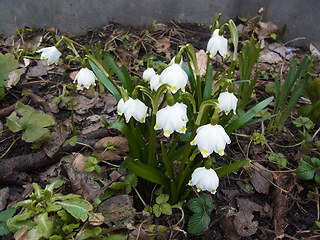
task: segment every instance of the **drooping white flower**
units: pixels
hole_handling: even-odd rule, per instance
[[[143,80],[149,82],[154,75],[156,75],[156,73],[154,69],[153,68],[149,68],[149,66],[143,73]]]
[[[92,71],[87,68],[82,68],[77,74],[75,78],[74,82],[77,82],[77,86],[79,87],[83,86],[88,89],[91,85],[95,86],[96,85],[95,83],[96,77],[93,71]]]
[[[216,29],[208,42],[207,47],[207,52],[209,53],[210,57],[211,57],[215,56],[218,51],[222,57],[226,57],[227,55],[228,42],[227,39],[222,36],[219,35],[219,29]]]
[[[122,97],[121,99],[120,99],[117,106],[117,112],[120,116],[124,114],[127,124],[129,122],[131,117],[132,117],[136,120],[141,123],[145,123],[145,119],[148,115],[147,111],[148,109],[146,105],[141,101],[138,99],[134,99],[130,97],[129,98],[125,103]]]
[[[219,185],[219,179],[216,173],[213,169],[207,169],[204,167],[200,167],[195,169],[191,176],[191,179],[188,184],[190,186],[196,186],[198,192],[208,190],[211,194],[215,194],[217,189]]]
[[[160,75],[156,74],[151,78],[151,79],[149,83],[150,85],[150,89],[156,91],[157,91],[157,90],[162,84],[160,80]]]
[[[41,53],[41,57],[40,58],[47,61],[48,65],[50,65],[54,63],[56,64],[59,60],[59,58],[61,55],[60,51],[54,46],[50,46],[52,47],[46,47],[39,50],[37,52]]]
[[[187,107],[185,104],[181,103],[176,103],[172,106],[166,106],[166,107],[159,110],[156,114],[156,123],[154,129],[156,130],[163,129],[164,133],[164,136],[169,137],[171,133],[175,131],[181,133],[185,133],[186,131],[186,124],[188,120],[187,115]]]
[[[221,92],[218,98],[218,108],[219,112],[221,111],[225,111],[226,114],[228,114],[233,110],[234,114],[236,111],[236,109],[238,100],[236,96],[232,93],[227,92],[223,92],[222,94]]]
[[[222,126],[217,124],[215,125],[208,124],[202,126],[197,129],[197,133],[195,137],[191,142],[190,144],[193,145],[197,145],[203,157],[206,158],[213,153],[213,151],[220,155],[220,156],[224,155],[224,151],[226,144],[228,144],[231,142],[229,137]]]
[[[168,67],[161,73],[160,78],[161,83],[166,83],[170,85],[172,94],[173,93],[176,93],[180,88],[183,92],[185,91],[185,87],[187,83],[188,79],[188,77],[186,73],[181,67],[179,64],[174,63]]]

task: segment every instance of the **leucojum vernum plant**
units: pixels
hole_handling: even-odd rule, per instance
[[[48,64],[57,63],[61,55],[59,48],[63,42],[72,50],[82,67],[75,80],[78,85],[89,89],[93,87],[97,80],[114,96],[118,103],[117,108],[118,120],[109,124],[103,119],[108,126],[119,130],[128,140],[129,152],[124,159],[126,167],[133,173],[139,177],[138,188],[143,193],[143,197],[151,197],[154,192],[162,193],[161,198],[157,198],[156,209],[156,216],[170,211],[162,211],[164,207],[168,210],[168,204],[184,204],[194,213],[189,222],[188,229],[189,233],[199,233],[205,230],[210,222],[209,214],[213,209],[211,200],[203,193],[207,192],[215,194],[219,185],[219,178],[237,170],[249,162],[247,159],[239,161],[225,155],[225,148],[232,142],[231,133],[240,128],[266,119],[254,117],[273,100],[271,96],[245,112],[244,108],[237,112],[238,96],[242,101],[242,106],[246,106],[250,100],[252,91],[244,91],[243,84],[251,79],[236,79],[236,71],[238,66],[242,69],[252,69],[259,56],[258,45],[252,40],[245,45],[245,53],[240,51],[241,61],[241,66],[239,66],[238,51],[238,33],[235,25],[232,20],[220,26],[219,22],[220,14],[213,19],[212,26],[212,35],[207,44],[207,61],[205,73],[201,75],[194,47],[190,44],[180,47],[178,53],[165,68],[154,69],[153,61],[150,59],[141,79],[130,76],[124,64],[120,69],[111,56],[105,52],[98,52],[88,51],[86,57],[80,57],[70,40],[64,36],[55,46],[40,50],[42,59],[46,60]],[[234,53],[229,55],[228,41],[224,36],[229,29]],[[221,65],[214,70],[212,63],[213,58],[221,58]],[[121,81],[121,85],[115,84],[114,75]],[[241,88],[235,88],[236,84],[241,84]],[[240,89],[238,94],[234,89]]]
[[[219,178],[240,168],[249,162],[249,160],[236,161],[228,157],[228,163],[221,167],[220,161],[225,155],[225,148],[231,142],[230,135],[234,130],[264,119],[254,119],[257,113],[263,109],[272,101],[272,97],[263,101],[240,115],[236,115],[237,99],[234,85],[238,83],[235,79],[235,70],[238,64],[237,52],[238,46],[238,34],[233,20],[219,27],[220,14],[214,18],[212,26],[212,35],[207,46],[207,64],[205,74],[200,74],[197,58],[193,46],[189,44],[181,46],[177,54],[164,69],[154,69],[153,62],[149,59],[147,68],[143,73],[142,79],[132,78],[124,66],[121,71],[109,55],[105,53],[103,58],[98,59],[91,55],[86,56],[97,77],[114,96],[118,102],[117,111],[119,117],[117,121],[110,124],[110,127],[117,129],[125,135],[129,143],[129,153],[124,160],[127,168],[141,179],[139,189],[143,189],[146,197],[151,195],[155,186],[170,196],[170,202],[174,204],[188,199],[189,195],[192,191],[198,192],[207,191],[214,195],[219,185]],[[199,221],[189,221],[189,232],[197,233],[206,229],[211,220],[206,217],[208,210],[212,211],[205,198],[201,198],[206,209],[195,211]],[[220,56],[223,65],[231,58],[229,69],[225,70],[220,66],[214,73],[210,58]],[[233,56],[228,57],[228,41],[224,36],[225,28],[229,29],[234,50]],[[123,85],[119,87],[106,70],[111,68]],[[246,61],[242,59],[241,63],[243,68],[248,68],[248,64],[252,65],[251,61]],[[244,90],[241,97],[250,100],[251,92],[249,97]],[[256,51],[247,51],[246,59],[250,59],[249,53],[253,52],[256,56]],[[256,48],[252,40],[248,47]]]

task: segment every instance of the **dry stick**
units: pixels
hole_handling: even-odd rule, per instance
[[[21,103],[26,104],[27,104],[30,99],[34,104],[35,104],[42,107],[45,113],[51,115],[55,121],[55,118],[51,110],[50,109],[49,104],[42,98],[35,94],[31,92],[27,92],[20,100]],[[16,105],[17,105],[16,103],[8,107],[4,108],[0,110],[0,118],[6,117],[10,115],[12,112],[16,110]]]
[[[24,184],[30,182],[31,178],[26,172],[45,167],[50,165],[60,160],[62,156],[73,151],[77,151],[84,146],[77,144],[73,146],[68,145],[59,149],[55,152],[51,158],[47,156],[45,152],[41,151],[34,153],[21,155],[14,157],[6,159],[1,159],[0,164],[0,168],[4,174],[0,175],[0,182],[4,183],[13,184]],[[81,136],[78,136],[78,142],[84,143],[88,145],[93,146],[100,139],[108,135],[108,129],[102,128],[97,130]]]

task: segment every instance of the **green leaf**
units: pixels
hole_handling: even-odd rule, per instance
[[[213,68],[211,64],[210,64],[208,69],[207,70],[206,80],[204,89],[203,94],[203,101],[208,100],[210,99],[212,91],[213,75]]]
[[[123,235],[117,234],[113,234],[109,236],[104,238],[103,240],[123,240],[127,239],[127,237]]]
[[[160,194],[156,199],[156,203],[161,204],[166,203],[169,199],[169,195],[165,194]]]
[[[77,199],[73,200],[68,200],[61,202],[56,202],[59,204],[68,212],[74,217],[74,218],[79,219],[84,222],[85,221],[87,220],[89,211],[92,211],[93,208],[91,204],[85,200],[81,199]]]
[[[160,206],[159,204],[154,204],[153,209],[153,211],[156,217],[159,217],[161,215],[161,211]]]
[[[117,102],[122,98],[120,93],[119,90],[109,78],[109,74],[104,70],[102,66],[99,62],[95,60],[91,57],[90,59],[89,57],[89,62],[92,69],[98,78],[109,92],[114,96],[117,101]]]
[[[238,118],[228,125],[225,129],[228,134],[230,134],[236,130],[237,129],[245,126],[249,123],[251,119],[257,115],[261,110],[265,108],[268,104],[272,102],[273,98],[274,97],[269,97],[258,104],[252,108],[244,114]]]
[[[310,163],[303,159],[301,159],[300,164],[300,165],[295,171],[298,177],[303,180],[309,180],[313,179],[315,172],[315,171],[314,167]]]
[[[189,220],[188,225],[188,233],[193,234],[197,234],[201,233],[207,229],[211,221],[211,220],[207,213],[203,212],[204,213],[197,213],[193,214]]]
[[[14,132],[18,132],[22,130],[23,129],[20,123],[19,118],[20,117],[18,117],[16,112],[12,112],[10,116],[8,117],[7,118],[7,123],[8,127],[10,130],[10,131]]]
[[[5,222],[15,214],[16,210],[15,208],[11,208],[4,210],[0,212],[0,222]]]
[[[127,157],[126,156],[125,161],[126,165],[130,171],[137,175],[138,176],[154,183],[155,183],[159,184],[163,186],[167,189],[170,189],[170,183],[169,179],[165,176],[165,174],[156,169],[152,167],[134,160],[133,158]]]
[[[6,224],[7,223],[0,223],[0,236],[3,236],[9,234],[10,232]]]
[[[14,55],[10,53],[8,53],[4,55],[0,52],[0,89],[6,87],[7,87],[7,83],[4,81],[10,78],[8,78],[10,72],[15,70],[18,68],[19,64],[20,63],[16,60]]]
[[[43,236],[43,237],[48,239],[52,234],[53,230],[53,222],[49,219],[47,211],[43,213],[38,215],[36,219],[37,224],[39,233]]]
[[[166,215],[172,215],[172,206],[168,203],[164,203],[160,205],[161,212]]]
[[[79,237],[76,239],[81,240],[87,239],[91,237],[92,237],[96,239],[97,239],[98,235],[101,233],[102,229],[99,227],[95,227],[90,229],[89,228],[85,228],[81,233]]]
[[[57,180],[53,182],[50,184],[46,185],[45,190],[47,190],[52,193],[53,193],[53,190],[60,187],[61,186],[67,181],[60,179],[58,180]]]
[[[109,54],[105,53],[104,54],[104,58],[105,60],[109,65],[115,73],[123,85],[124,88],[128,90],[129,93],[132,93],[133,89],[134,89],[133,84],[130,78],[128,80],[125,76],[121,71],[120,69]],[[124,65],[122,65],[122,68],[124,68]]]
[[[249,163],[251,161],[249,160],[240,160],[242,161],[237,161],[233,163],[229,164],[215,170],[219,178],[223,177],[224,176],[241,168],[245,165]]]
[[[64,142],[63,147],[68,145],[73,146],[75,146],[76,145],[78,140],[77,136],[75,136],[71,137],[70,139],[68,139]]]
[[[138,179],[136,175],[134,174],[128,174],[125,178],[124,182],[126,190],[126,194],[130,193],[132,187],[136,187],[138,183]]]

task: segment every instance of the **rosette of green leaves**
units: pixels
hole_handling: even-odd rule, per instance
[[[37,238],[41,237],[45,239],[70,239],[81,229],[83,224],[88,218],[89,214],[93,208],[91,204],[86,200],[82,199],[80,195],[72,194],[64,195],[60,193],[53,193],[54,190],[62,186],[66,182],[63,180],[57,180],[48,185],[43,189],[36,183],[32,184],[34,191],[29,197],[29,199],[19,202],[12,206],[17,209],[23,208],[23,210],[8,220],[7,225],[11,232],[16,232],[22,228],[25,224],[28,228],[28,236]]]

